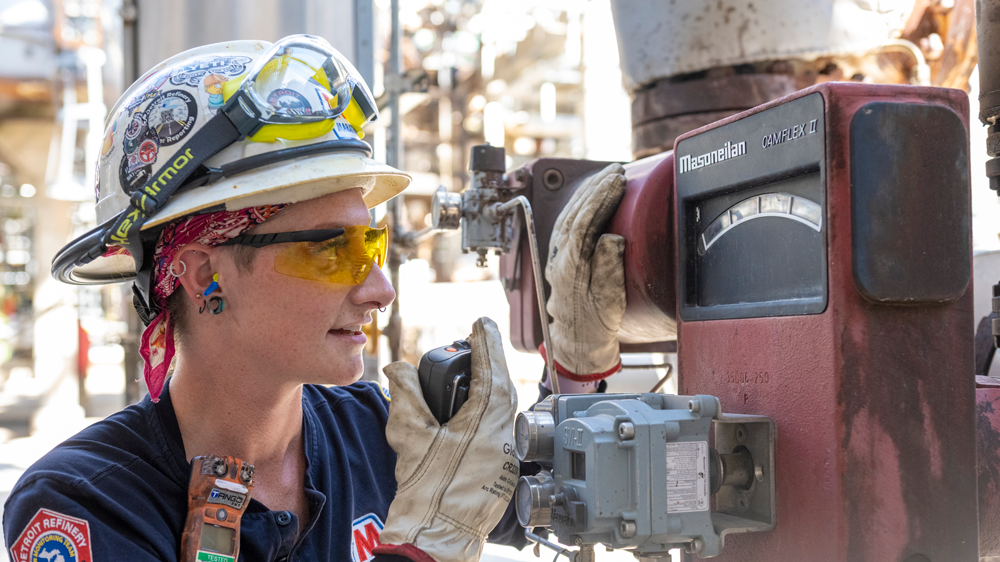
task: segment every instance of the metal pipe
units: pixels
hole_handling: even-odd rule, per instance
[[[538,253],[538,246],[531,206],[527,198],[522,195],[502,204],[496,205],[495,210],[497,216],[512,212],[519,204],[525,217],[525,224],[528,235],[531,260],[540,317],[542,326],[543,340],[546,351],[545,357],[553,394],[560,394],[558,376],[554,368],[554,363],[549,328],[549,319],[546,309],[545,297]]]
[[[354,41],[355,55],[355,66],[365,83],[370,86],[374,84],[375,51],[373,38],[375,33],[374,20],[374,0],[353,0],[355,31]]]
[[[120,11],[123,27],[123,82],[126,88],[139,78],[142,73],[139,66],[139,52],[138,21],[139,15],[138,0],[123,0]]]
[[[399,0],[391,0],[390,6],[391,16],[391,24],[389,54],[385,84],[386,90],[389,95],[388,106],[391,117],[387,150],[387,159],[389,165],[397,168],[402,167],[402,140],[401,136],[402,120],[400,113],[400,103],[402,67],[401,54],[401,28],[399,18]]]
[[[721,486],[734,486],[741,489],[749,489],[753,483],[755,468],[753,457],[748,449],[744,448],[731,454],[719,454],[722,467],[721,482]]]
[[[664,376],[658,381],[650,391],[652,393],[658,393],[672,375],[672,364],[667,363],[669,364],[665,364],[666,372]],[[637,368],[634,366],[629,366],[629,368]]]
[[[994,23],[1000,18],[1000,0],[980,0],[976,2],[977,40],[977,51],[979,74],[979,90],[980,112],[979,117],[983,124],[992,124],[1000,113],[1000,27]],[[996,132],[991,128],[991,135]]]
[[[406,231],[398,240],[403,246],[409,249],[418,245],[441,230],[432,226],[418,231]]]
[[[904,39],[895,38],[897,39],[890,39],[875,49],[875,51],[890,51],[895,50],[903,52],[915,59],[915,65],[917,69],[916,77],[918,85],[927,86],[931,85],[931,79],[930,68],[922,52],[918,46],[911,42]]]
[[[60,142],[59,157],[56,176],[56,183],[72,182],[78,124],[76,85],[76,75],[74,67],[64,66],[61,70],[63,85],[63,105],[61,109],[62,127]]]
[[[666,369],[668,373],[671,371],[672,365],[668,363],[658,364],[625,364],[623,363],[621,367],[622,370],[647,370]]]
[[[988,127],[986,149],[990,158],[986,163],[986,174],[989,181],[989,187],[1000,195],[1000,130],[997,120],[1000,115],[1000,27],[994,23],[1000,18],[1000,0],[978,0],[976,6],[978,67],[979,71],[979,95],[980,109],[978,117],[982,123]]]
[[[132,305],[133,293],[131,284],[120,284],[123,307],[122,317],[125,319],[128,329],[122,343],[124,348],[125,401],[126,405],[138,403],[143,398],[143,360],[139,353],[141,337],[144,327]],[[121,10],[123,29],[123,82],[126,88],[140,77],[138,26],[139,11],[137,0],[123,0]]]
[[[571,560],[575,560],[575,552],[566,549],[556,543],[547,540],[533,533],[529,529],[525,529],[525,537],[531,541],[543,545],[557,553],[556,558],[561,555]]]
[[[388,108],[392,119],[388,130],[387,149],[387,164],[398,169],[402,169],[402,116],[400,112],[401,53],[400,49],[401,30],[399,18],[399,0],[390,0],[391,22],[389,56],[385,81],[385,86],[388,96]],[[389,341],[391,361],[401,360],[402,340],[402,328],[399,310],[399,269],[402,258],[401,254],[402,248],[394,245],[388,260],[391,283],[397,297],[392,303],[389,321],[386,330]],[[392,233],[394,239],[399,240],[404,236],[402,221],[403,211],[403,195],[399,194],[388,202],[387,209],[392,217]]]

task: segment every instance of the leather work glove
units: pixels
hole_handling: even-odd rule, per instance
[[[558,375],[580,383],[598,381],[620,371],[621,365],[617,335],[625,311],[626,301],[623,258],[626,240],[618,235],[603,233],[624,196],[626,181],[623,167],[616,163],[591,176],[578,188],[558,217],[552,233],[545,277],[552,287],[546,308],[553,320],[550,330],[552,350],[539,349],[544,353],[551,351]]]
[[[470,339],[472,351],[471,381],[468,399],[445,425],[439,425],[423,399],[416,368],[407,362],[395,362],[385,367],[392,398],[386,432],[389,444],[397,452],[396,475],[398,487],[375,553],[403,555],[415,561],[464,562],[479,560],[486,537],[499,521],[512,498],[519,474],[519,465],[513,453],[513,425],[517,402],[516,392],[508,374],[499,331],[496,324],[487,317],[475,321]]]

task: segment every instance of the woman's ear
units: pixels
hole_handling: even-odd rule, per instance
[[[197,244],[188,244],[178,249],[174,256],[172,264],[172,271],[179,273],[178,280],[192,302],[204,300],[204,292],[212,282],[212,277],[214,273],[212,260],[217,258],[216,248]]]

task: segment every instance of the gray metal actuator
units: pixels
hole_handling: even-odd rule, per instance
[[[723,414],[718,398],[710,396],[678,396],[657,394],[589,395],[552,395],[535,406],[534,412],[520,412],[515,423],[516,453],[519,459],[539,463],[544,469],[537,475],[520,478],[515,499],[519,521],[526,527],[548,527],[564,545],[591,545],[600,543],[615,549],[630,549],[638,557],[655,557],[675,548],[684,548],[704,558],[720,554],[727,533],[771,530],[775,525],[774,422],[765,416]]]

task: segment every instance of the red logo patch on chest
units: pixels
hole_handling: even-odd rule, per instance
[[[380,545],[379,536],[384,526],[381,520],[374,514],[370,513],[355,520],[352,525],[352,543],[351,550],[352,562],[366,562],[372,559],[374,556],[371,551],[376,547]]]
[[[40,509],[9,548],[14,562],[92,562],[91,545],[88,521],[65,515],[46,509]]]

